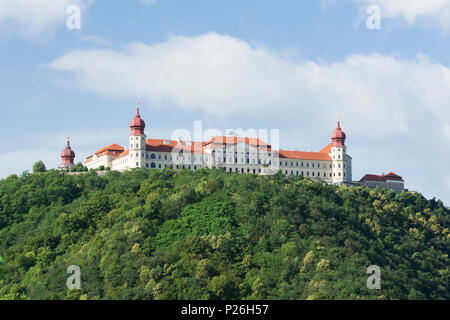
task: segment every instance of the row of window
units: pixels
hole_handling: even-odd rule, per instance
[[[169,167],[173,167],[173,169],[187,169],[192,170],[190,169],[196,170],[203,166],[189,165],[170,165],[152,162],[150,164],[146,162],[146,168],[157,168],[161,169]],[[243,168],[233,168],[229,167],[228,169],[230,173],[231,172],[251,173],[255,174],[257,173],[261,173],[261,168],[257,169]],[[327,173],[316,172],[312,171],[313,172],[306,171],[306,176],[327,178]],[[287,176],[288,174],[295,175],[305,175],[304,171],[292,170],[290,171],[286,170],[284,172]],[[329,173],[329,177],[336,176],[336,173]],[[136,166],[140,166],[138,162],[136,162]],[[341,177],[341,173],[339,171],[338,176]],[[223,170],[228,170],[224,166]],[[344,172],[343,176],[345,177],[346,175]]]

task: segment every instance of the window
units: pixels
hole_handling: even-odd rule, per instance
[[[151,168],[156,168],[156,165],[153,161],[151,164]]]
[[[156,158],[155,154],[151,154],[150,158],[152,159],[156,159]]]

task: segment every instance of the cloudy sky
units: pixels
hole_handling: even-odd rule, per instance
[[[232,0],[141,0],[119,1],[93,0],[0,0],[0,177],[29,170],[34,162],[41,159],[50,167],[57,167],[66,136],[70,136],[77,162],[104,145],[115,142],[127,144],[128,124],[134,114],[136,99],[142,103],[141,113],[147,124],[147,135],[156,138],[170,138],[175,129],[193,130],[195,120],[203,121],[203,130],[215,128],[224,132],[228,129],[280,129],[280,148],[317,151],[327,144],[336,125],[336,114],[340,112],[342,126],[347,135],[348,152],[353,158],[353,176],[357,181],[366,173],[395,172],[405,178],[407,188],[421,192],[428,198],[436,197],[450,205],[450,0],[329,0],[316,1]],[[377,12],[381,13],[380,28],[373,29]],[[80,13],[79,30],[76,19],[77,7]]]

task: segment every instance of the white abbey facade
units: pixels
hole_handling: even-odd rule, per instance
[[[352,159],[347,153],[345,144],[346,134],[341,130],[339,120],[336,128],[331,137],[332,142],[318,152],[311,152],[280,150],[272,150],[271,145],[257,138],[253,138],[229,136],[217,136],[206,142],[154,139],[148,139],[144,132],[145,122],[141,119],[138,107],[135,115],[130,124],[129,146],[125,147],[115,144],[104,147],[88,157],[85,163],[88,169],[97,169],[103,166],[112,170],[123,171],[135,168],[163,169],[167,168],[196,170],[200,168],[219,168],[229,172],[260,174],[273,174],[280,170],[285,175],[301,175],[317,180],[322,180],[330,184],[340,184],[352,181]]]

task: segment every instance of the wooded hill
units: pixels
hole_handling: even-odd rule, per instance
[[[441,201],[428,200],[419,194],[398,193],[388,190],[330,186],[297,177],[238,174],[206,169],[195,171],[156,170],[134,170],[123,173],[111,171],[100,177],[94,172],[76,175],[68,175],[55,170],[18,176],[13,175],[0,181],[0,255],[4,261],[2,278],[0,282],[0,298],[7,299],[450,299],[449,246],[449,211]],[[70,264],[81,267],[81,289],[66,289],[67,269]],[[381,270],[381,290],[369,290],[366,285],[369,265],[378,265]]]

